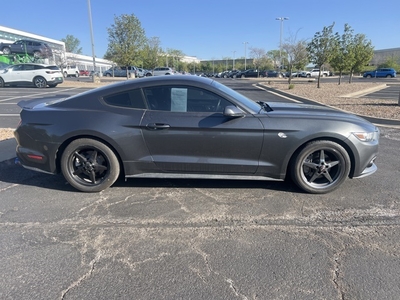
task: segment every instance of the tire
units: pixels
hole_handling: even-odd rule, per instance
[[[38,76],[33,79],[33,83],[36,88],[45,88],[47,86],[47,82],[45,78],[41,76]]]
[[[373,77],[369,74],[365,77],[370,78],[371,78]]]
[[[69,77],[68,76],[67,72],[65,72],[63,73],[64,77],[65,78]]]
[[[342,146],[332,141],[321,140],[319,141],[314,141],[309,143],[297,153],[290,166],[290,175],[295,184],[304,191],[315,194],[322,194],[330,192],[337,188],[345,181],[348,176],[350,171],[351,163],[348,153]]]
[[[389,74],[385,77],[388,78],[392,78],[393,76]]]
[[[10,48],[6,47],[5,46],[2,50],[3,54],[6,55],[10,55],[11,53],[11,52]]]
[[[111,75],[112,74],[108,73],[107,72],[106,77],[111,77]]]
[[[76,79],[77,78],[79,77],[79,73],[77,71],[75,74]]]
[[[120,171],[120,167],[119,162],[114,152],[102,142],[96,140],[85,138],[72,141],[67,147],[61,157],[61,170],[63,175],[70,185],[82,192],[99,192],[111,186],[118,178]]]
[[[5,85],[4,81],[1,77],[0,79],[0,88],[3,88]]]

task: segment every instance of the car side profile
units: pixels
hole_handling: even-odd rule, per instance
[[[103,76],[108,77],[125,77],[129,76],[126,74],[132,74],[136,77],[138,77],[138,68],[134,66],[129,66],[127,67],[114,67],[109,69],[104,72],[103,71]]]
[[[247,70],[238,72],[236,75],[237,78],[258,78],[260,74],[261,73],[257,70],[253,69],[249,69]]]
[[[174,75],[175,73],[175,72],[172,68],[168,67],[156,67],[155,69],[154,67],[152,74],[153,76],[166,75]]]
[[[58,66],[53,65],[49,65],[30,63],[22,64],[12,65],[7,68],[0,71],[0,87],[3,87],[7,85],[11,86],[24,85],[32,85],[38,88],[55,87],[59,84],[63,82],[63,75],[61,71]]]
[[[364,72],[363,77],[368,78],[379,77],[392,78],[396,77],[396,71],[392,68],[378,68],[378,69],[371,71]]]
[[[378,128],[362,118],[328,107],[277,102],[254,101],[210,78],[195,76],[176,75],[172,76],[156,76],[121,82],[95,89],[67,98],[23,100],[19,102],[21,121],[15,132],[18,162],[26,168],[52,174],[62,173],[71,186],[83,192],[98,192],[112,186],[119,176],[127,178],[205,178],[283,180],[289,178],[304,191],[319,194],[329,192],[337,188],[348,178],[357,178],[373,174],[377,168],[374,162],[378,152],[379,136]]]
[[[12,53],[19,54],[25,54],[25,53],[33,55],[37,57],[47,58],[52,56],[52,49],[46,43],[38,41],[28,40],[19,40],[13,43],[0,43],[0,49],[5,55],[14,54]]]

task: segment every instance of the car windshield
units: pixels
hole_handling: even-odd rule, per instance
[[[213,81],[213,86],[214,86],[223,92],[236,99],[252,110],[253,112],[258,113],[260,110],[260,105],[241,94],[226,86],[216,81]]]

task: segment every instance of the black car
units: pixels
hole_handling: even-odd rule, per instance
[[[260,77],[273,77],[282,78],[286,76],[281,72],[274,70],[269,70],[265,71],[261,71],[260,73]]]
[[[19,40],[13,43],[0,43],[0,49],[5,55],[14,54],[12,53],[19,54],[29,54],[33,55],[37,57],[47,58],[52,56],[52,51],[50,47],[46,43],[38,41],[30,40]]]
[[[347,178],[363,177],[374,173],[376,169],[374,162],[378,151],[379,131],[374,125],[359,117],[326,107],[286,103],[255,102],[212,79],[196,76],[177,75],[149,77],[134,81],[130,80],[98,88],[67,98],[22,100],[18,104],[21,108],[21,121],[15,132],[18,161],[27,168],[53,174],[61,172],[69,183],[78,190],[86,192],[98,192],[111,186],[121,174],[126,178],[149,177],[259,179],[274,179],[283,180],[290,177],[302,190],[312,193],[325,193],[334,190]]]
[[[260,72],[258,70],[252,69],[247,69],[249,70],[242,71],[236,74],[236,77],[239,78],[258,78],[260,76]]]

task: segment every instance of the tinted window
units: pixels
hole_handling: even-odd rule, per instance
[[[36,69],[35,66],[35,65],[26,64],[25,66],[24,64],[24,70],[32,70]]]
[[[152,87],[143,89],[147,100],[149,108],[153,110],[159,110],[177,112],[222,112],[226,106],[231,105],[231,103],[225,99],[215,94],[203,89],[193,87],[181,86],[161,86],[157,87]]]
[[[109,95],[105,97],[104,96],[104,100],[107,104],[115,106],[131,108],[145,109],[146,108],[145,104],[143,100],[142,93],[140,89],[135,89],[137,90],[126,91],[121,93]]]
[[[55,70],[60,70],[58,66],[57,66],[51,65],[53,66],[49,66],[45,67],[48,69]]]

